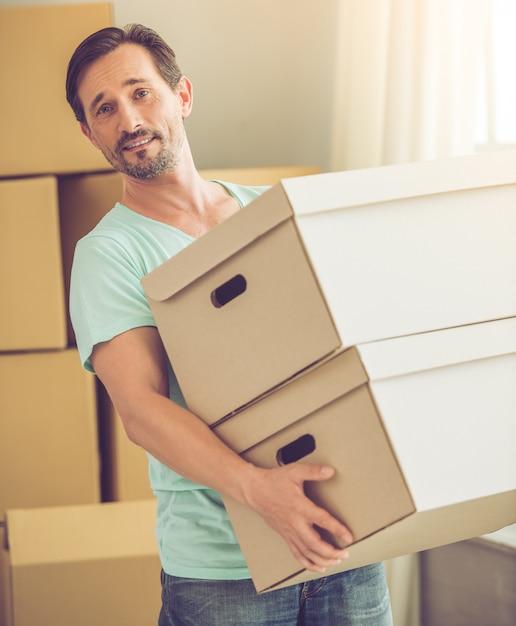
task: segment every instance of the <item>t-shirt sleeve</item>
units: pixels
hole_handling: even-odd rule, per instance
[[[92,236],[79,241],[76,247],[72,269],[70,291],[70,315],[82,364],[89,371],[94,372],[90,359],[94,346],[131,329],[144,326],[156,326],[140,282],[145,272],[133,255],[118,242],[106,236]]]

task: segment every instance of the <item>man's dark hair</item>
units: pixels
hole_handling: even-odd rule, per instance
[[[121,45],[127,43],[137,44],[147,49],[153,58],[158,71],[168,85],[174,90],[182,75],[181,71],[176,61],[175,53],[157,32],[147,27],[137,24],[131,24],[122,28],[110,27],[99,30],[88,37],[77,47],[70,60],[68,67],[66,81],[66,97],[78,121],[86,124],[84,109],[83,105],[78,96],[78,80],[81,72],[87,68],[91,63],[115,50]]]

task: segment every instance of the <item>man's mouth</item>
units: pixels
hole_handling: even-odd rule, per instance
[[[132,142],[126,144],[123,148],[124,151],[131,151],[145,146],[149,144],[154,138],[155,137],[149,137],[147,138]]]

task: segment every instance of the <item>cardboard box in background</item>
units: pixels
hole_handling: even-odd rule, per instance
[[[514,626],[516,611],[516,546],[492,541],[484,538],[476,538],[424,552],[420,556],[421,586],[421,609],[423,626],[440,626],[451,623],[455,626],[485,626],[489,624],[500,626]]]
[[[113,25],[111,3],[91,3],[54,6],[8,7],[0,8],[0,83],[9,86],[9,92],[17,96],[4,99],[0,121],[0,132],[4,148],[0,154],[0,177],[88,171],[109,168],[101,152],[95,149],[81,132],[65,97],[65,81],[68,62],[78,44],[94,31]]]
[[[26,179],[0,180],[0,322],[0,351],[27,350],[62,348],[67,346],[65,307],[61,258],[56,178],[50,176]]]
[[[0,517],[8,508],[15,508],[99,502],[100,495],[95,382],[94,377],[83,370],[76,350],[4,354],[0,355],[0,483]]]
[[[6,514],[6,526],[9,549],[8,553],[11,583],[10,591],[14,618],[13,626],[33,626],[37,624],[53,626],[90,626],[94,625],[125,626],[138,626],[157,623],[160,605],[160,566],[154,530],[156,512],[154,500],[128,503],[111,503],[77,506],[11,510]]]
[[[512,234],[516,231],[516,150],[449,159],[285,179],[145,277],[142,282],[188,406],[209,423],[214,423],[339,347],[516,315],[516,269]]]
[[[98,407],[99,411],[100,451],[102,462],[101,473],[102,497],[103,501],[129,501],[153,499],[154,495],[150,487],[147,456],[144,450],[129,440],[125,431],[120,417],[113,405],[103,385],[97,380]]]
[[[240,184],[254,186],[271,186],[279,182],[282,178],[306,176],[320,173],[321,169],[316,166],[263,166],[265,167],[243,168],[237,168],[209,169],[199,170],[200,175],[204,178],[210,180],[218,180]]]
[[[106,172],[102,173],[58,177],[58,188],[64,287],[66,304],[69,300],[70,276],[75,246],[78,240],[89,232],[102,218],[122,197],[124,186],[122,175],[117,172]],[[69,344],[75,344],[75,337],[70,320],[67,305],[67,327]]]
[[[349,525],[358,541],[350,549],[350,558],[329,573],[345,570],[491,532],[516,521],[516,457],[513,450],[516,439],[516,317],[365,344],[347,350],[318,365],[213,428],[215,433],[246,459],[262,467],[276,467],[286,446],[306,436],[313,437],[313,446],[291,460],[333,464],[339,472],[331,481],[306,486],[307,494]],[[253,511],[227,498],[225,502],[258,592],[318,577],[312,573],[302,572],[281,538]],[[342,399],[334,402],[340,384]],[[376,445],[386,435],[380,447]]]

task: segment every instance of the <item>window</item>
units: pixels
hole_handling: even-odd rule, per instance
[[[479,80],[476,123],[476,146],[479,151],[509,148],[516,148],[516,0],[491,0],[491,11],[485,44],[482,75]]]

